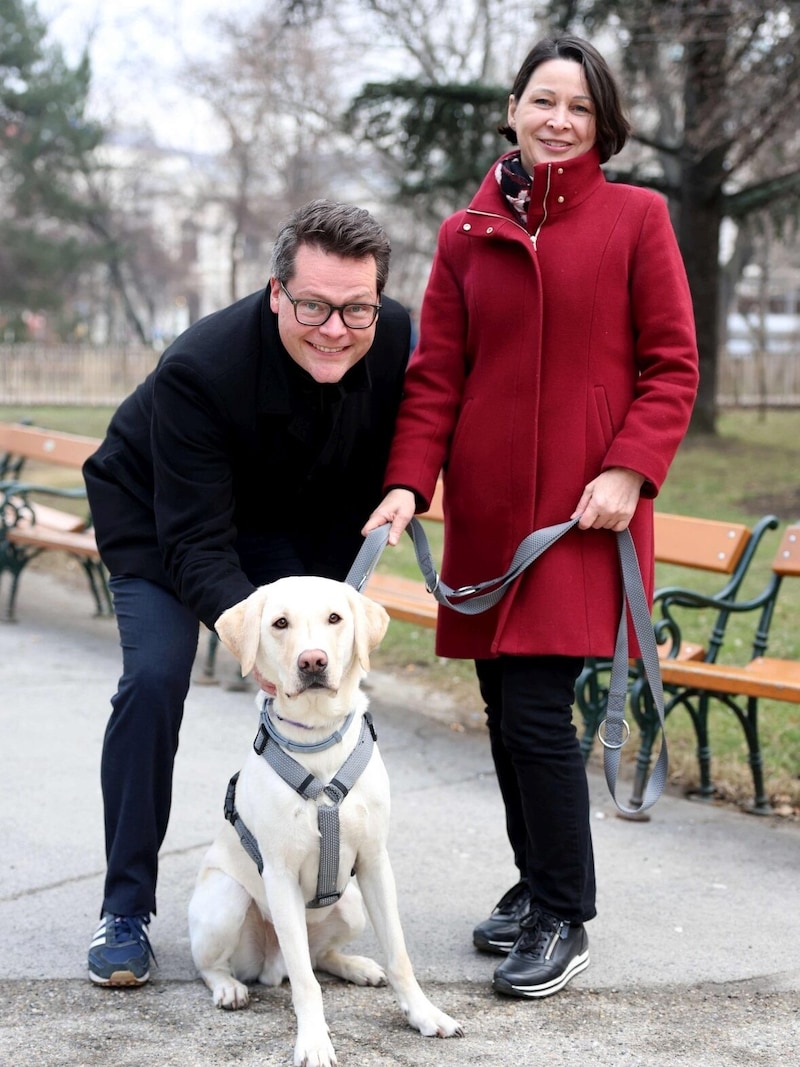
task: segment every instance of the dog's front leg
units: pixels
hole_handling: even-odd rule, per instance
[[[461,1025],[432,1004],[422,991],[416,979],[406,948],[399,913],[395,881],[387,851],[384,849],[367,863],[358,865],[358,880],[369,916],[387,961],[387,975],[409,1024],[425,1036],[441,1037],[464,1036]]]
[[[297,1037],[294,1053],[294,1067],[336,1067],[336,1058],[324,1014],[321,988],[314,974],[310,954],[304,902],[299,883],[290,875],[271,872],[264,870],[264,881],[272,920],[284,960],[291,988],[292,999],[297,1021]]]

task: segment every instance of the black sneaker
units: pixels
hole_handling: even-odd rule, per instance
[[[102,918],[92,941],[88,956],[89,978],[98,985],[118,987],[143,985],[148,980],[150,959],[155,959],[145,927],[150,923],[149,916],[125,917],[105,913]]]
[[[529,913],[531,896],[527,881],[520,881],[504,894],[495,907],[490,917],[477,925],[473,931],[473,944],[481,951],[504,955],[511,951],[520,935],[521,929],[521,920]]]
[[[589,963],[588,937],[582,924],[572,924],[535,908],[521,921],[522,933],[506,959],[497,967],[493,980],[493,989],[499,993],[519,997],[542,998],[558,992],[576,975],[585,970]]]

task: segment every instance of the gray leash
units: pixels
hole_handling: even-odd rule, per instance
[[[609,790],[618,809],[626,815],[638,815],[653,806],[663,791],[668,774],[668,754],[664,726],[665,721],[663,687],[654,633],[634,544],[628,529],[616,534],[623,581],[623,599],[610,680],[606,716],[598,728],[598,737],[604,749],[604,771]],[[623,714],[627,697],[628,665],[627,615],[629,610],[640,649],[643,666],[661,726],[661,747],[639,806],[630,807],[620,802],[616,794],[620,752],[630,736],[630,728]],[[508,570],[499,578],[453,589],[440,579],[432,558],[426,534],[419,520],[413,518],[406,529],[413,542],[417,561],[427,589],[439,603],[461,613],[478,614],[497,604],[510,584],[547,549],[577,524],[577,519],[532,532],[518,546]],[[367,535],[345,581],[362,592],[387,543],[390,525],[384,524]]]

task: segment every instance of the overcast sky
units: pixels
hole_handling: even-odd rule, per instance
[[[160,143],[193,148],[210,147],[207,116],[200,106],[186,99],[174,81],[185,54],[200,55],[214,46],[213,38],[206,32],[208,16],[221,10],[220,0],[73,0],[38,0],[37,8],[51,30],[51,36],[64,46],[70,59],[75,60],[88,39],[93,65],[93,110],[102,121],[113,117],[116,125],[132,127],[149,125]],[[222,0],[226,13],[252,10],[259,0]]]

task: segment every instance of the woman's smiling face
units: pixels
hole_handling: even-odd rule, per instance
[[[591,97],[581,64],[570,59],[551,59],[535,68],[521,96],[517,99],[514,95],[509,96],[508,123],[516,134],[523,166],[530,174],[537,163],[560,161],[578,156],[592,148],[596,139],[595,105]]]

